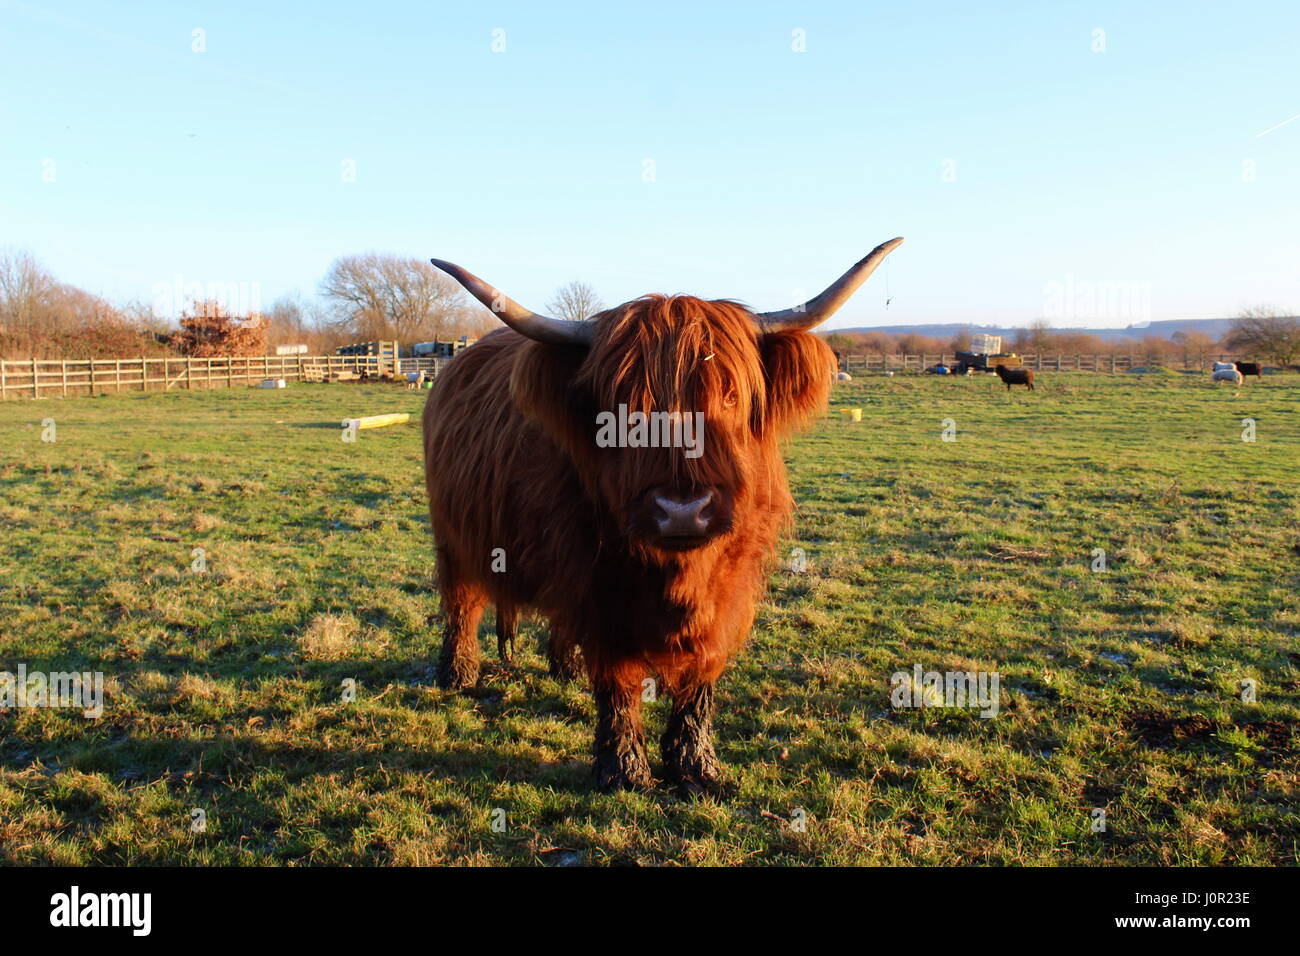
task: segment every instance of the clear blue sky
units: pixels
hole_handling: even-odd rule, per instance
[[[1117,283],[1148,295],[1151,319],[1223,316],[1256,301],[1300,309],[1300,119],[1259,135],[1300,112],[1300,4],[1290,0],[1235,4],[1172,2],[621,3],[455,2],[97,2],[0,0],[0,246],[27,248],[62,279],[116,299],[152,299],[154,285],[174,280],[258,283],[263,304],[295,288],[311,295],[334,256],[370,250],[459,261],[536,309],[562,281],[589,280],[610,304],[653,291],[736,297],[767,310],[817,291],[878,242],[902,234],[908,241],[832,325],[957,321],[1023,323],[1043,314],[1051,283]],[[1110,314],[1053,324],[1126,325],[1130,315]],[[206,53],[191,52],[194,29],[205,31]],[[347,159],[356,161],[356,182],[342,181]],[[505,52],[492,52],[495,29],[504,30]],[[795,29],[804,31],[807,52],[794,52]],[[644,160],[654,160],[655,182],[643,181]]]

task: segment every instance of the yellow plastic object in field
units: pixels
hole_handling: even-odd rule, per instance
[[[862,408],[854,408],[852,409],[840,409],[840,414],[850,417],[851,421],[856,422],[862,422]]]
[[[349,419],[347,424],[354,430],[384,427],[390,425],[407,423],[411,417],[407,412]]]

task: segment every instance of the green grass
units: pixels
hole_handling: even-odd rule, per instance
[[[776,571],[750,643],[719,684],[718,746],[738,793],[723,802],[592,792],[588,772],[593,705],[585,690],[549,679],[529,621],[516,666],[496,664],[484,621],[484,677],[474,695],[443,694],[431,685],[438,633],[417,424],[363,432],[355,445],[339,441],[340,418],[421,408],[422,395],[386,386],[339,385],[12,402],[0,406],[0,670],[103,670],[110,694],[101,720],[54,708],[0,711],[0,859],[13,863],[361,864],[384,863],[1284,864],[1297,862],[1300,689],[1297,474],[1300,464],[1300,381],[1279,375],[1235,389],[1184,376],[1042,375],[1039,392],[1007,394],[995,379],[869,378],[836,388],[835,411],[788,447],[799,524],[782,551],[805,550],[807,572]],[[1000,715],[987,721],[966,710],[891,710],[889,676],[918,663],[928,670],[996,670],[1003,685]],[[1238,681],[1258,681],[1257,703],[1239,700]],[[208,574],[191,574],[192,549],[205,548]],[[1093,548],[1107,550],[1109,571],[1090,571]],[[649,705],[649,731],[658,737],[663,702]],[[190,809],[207,812],[207,831],[191,833]],[[41,419],[57,421],[57,442],[41,442]],[[1243,417],[1256,419],[1257,442],[1241,441]],[[1090,813],[1105,808],[1107,831],[1092,833]],[[955,420],[957,441],[940,441],[943,419]],[[356,702],[339,699],[346,679],[357,682]],[[506,811],[504,833],[491,828],[494,807]],[[862,407],[862,423],[841,420],[846,407]]]

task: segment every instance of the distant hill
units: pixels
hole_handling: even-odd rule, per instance
[[[1228,318],[1207,319],[1163,320],[1135,324],[1122,328],[1083,328],[1051,327],[1051,331],[1094,335],[1106,342],[1137,341],[1148,336],[1170,339],[1176,332],[1199,332],[1217,340],[1228,331],[1233,320]],[[981,333],[1013,337],[1019,329],[1008,327],[947,323],[943,324],[895,325],[833,329],[827,333],[859,333],[876,331],[897,335],[914,333],[939,338],[949,337],[962,332]]]

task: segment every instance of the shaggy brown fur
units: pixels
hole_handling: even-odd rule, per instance
[[[641,722],[642,681],[649,676],[674,702],[662,744],[667,776],[691,792],[716,790],[721,780],[712,742],[713,686],[749,632],[778,536],[793,512],[778,440],[825,407],[834,370],[833,354],[818,338],[800,331],[759,336],[752,313],[737,303],[682,296],[648,296],[599,314],[590,349],[541,344],[502,328],[456,356],[437,380],[424,411],[425,466],[446,629],[439,669],[440,685],[460,689],[476,682],[478,667],[477,625],[486,602],[497,603],[500,647],[508,653],[516,609],[535,609],[551,621],[552,671],[561,674],[579,646],[597,703],[595,776],[602,789],[652,786]],[[623,404],[633,410],[704,412],[704,454],[692,460],[679,448],[603,448],[596,446],[597,413]],[[656,486],[683,490],[714,489],[724,531],[690,550],[665,550],[646,531],[639,501]]]
[[[1025,368],[1010,369],[1000,364],[995,367],[995,372],[1006,385],[1009,392],[1013,384],[1021,384],[1026,385],[1029,391],[1034,391],[1034,374],[1032,370]]]

